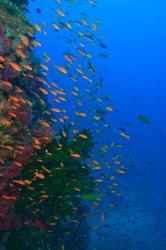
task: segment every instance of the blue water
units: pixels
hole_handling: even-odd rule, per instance
[[[84,8],[93,21],[93,15],[98,16],[103,22],[101,29],[104,36],[104,41],[108,47],[106,51],[108,59],[102,61],[103,64],[101,68],[101,62],[97,57],[93,59],[97,68],[103,76],[105,81],[105,92],[111,95],[111,99],[113,104],[119,111],[111,118],[110,122],[114,128],[123,127],[128,131],[131,136],[129,146],[125,149],[125,153],[133,158],[133,163],[125,176],[121,177],[121,181],[122,197],[114,200],[116,208],[112,209],[106,209],[110,200],[108,197],[102,205],[102,209],[106,210],[105,219],[105,223],[108,227],[101,227],[97,230],[90,233],[90,239],[89,250],[161,250],[166,249],[166,177],[166,162],[165,158],[166,146],[166,124],[165,105],[166,89],[165,85],[166,79],[165,68],[166,64],[165,60],[166,56],[166,31],[165,27],[166,19],[165,13],[166,5],[165,1],[160,0],[156,1],[143,0],[137,1],[126,0],[126,1],[119,0],[113,1],[103,0],[99,0],[98,7],[94,9],[85,4]],[[37,47],[36,52],[38,56],[41,56],[41,51],[45,51],[53,56],[53,62],[60,61],[62,51],[70,50],[64,42],[60,42],[60,47],[56,48],[57,43],[56,38],[50,29],[45,37],[38,33],[37,38],[42,41],[43,45],[41,49]],[[29,16],[35,23],[41,23],[43,19],[49,23],[52,18],[45,14],[45,10],[49,12],[55,1],[46,1],[45,2],[39,0],[31,3]],[[143,124],[135,117],[140,113],[146,115],[151,121],[150,125]],[[93,211],[89,220],[89,224],[93,225],[97,224],[99,220],[97,212]],[[42,15],[36,14],[35,10],[38,7],[42,9]],[[50,72],[48,76],[48,80],[53,80],[55,76]],[[77,12],[72,14],[77,18]],[[130,122],[130,125],[125,125],[126,122]],[[107,192],[106,187],[102,192]],[[54,50],[51,45],[55,45]]]

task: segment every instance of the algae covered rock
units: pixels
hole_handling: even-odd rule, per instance
[[[24,14],[22,10],[14,3],[8,0],[0,0],[0,25],[1,23],[5,25],[6,33],[6,35],[11,36],[15,36],[19,34],[20,33],[26,33],[32,29],[32,26],[28,19]]]

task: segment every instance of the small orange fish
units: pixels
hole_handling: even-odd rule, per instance
[[[27,58],[26,57],[25,52],[24,54],[21,50],[17,50],[17,54],[23,59]]]
[[[35,23],[34,25],[37,30],[41,32],[42,29],[41,26]]]
[[[64,119],[62,118],[60,118],[59,121],[63,123],[64,123]]]
[[[30,65],[26,64],[25,64],[22,66],[26,69],[31,71],[32,69],[32,67]]]
[[[62,16],[65,16],[65,14],[61,9],[57,9],[57,13]]]
[[[39,88],[40,91],[45,94],[48,95],[48,91],[47,90],[43,88]]]
[[[7,81],[3,81],[2,84],[7,87],[12,87],[12,83]]]
[[[81,19],[82,23],[86,25],[89,23],[84,19]]]
[[[113,108],[111,106],[107,106],[106,109],[106,110],[111,111],[113,111]]]
[[[61,112],[61,110],[57,108],[52,108],[52,111],[59,113]]]
[[[12,182],[16,183],[20,185],[24,185],[22,186],[26,185],[24,181],[22,180],[16,180]]]
[[[9,200],[16,200],[16,197],[15,196],[3,195],[2,194],[2,199]]]
[[[34,141],[36,145],[40,145],[41,144],[39,139],[35,138],[34,137]]]
[[[95,170],[100,170],[101,168],[101,166],[97,166],[92,168]]]
[[[9,115],[14,118],[18,117],[15,115],[17,114],[12,113],[14,112],[9,112]]]
[[[17,148],[21,150],[25,150],[25,147],[23,146],[16,146]]]
[[[29,180],[28,180],[24,180],[24,183],[28,185],[29,185],[33,182]]]
[[[94,116],[95,121],[96,120],[100,120],[102,118],[99,116]]]
[[[80,188],[76,187],[74,187],[74,190],[78,192],[82,191],[81,190]]]
[[[46,171],[46,172],[50,174],[51,172],[49,169],[43,166],[42,165],[42,169]]]
[[[96,182],[101,183],[103,182],[103,179],[99,179],[95,180]]]
[[[5,62],[5,58],[4,57],[0,55],[0,62]]]
[[[79,115],[83,117],[86,117],[88,115],[86,113],[82,112],[80,112]]]
[[[117,169],[116,171],[121,174],[125,174],[125,171],[121,169]]]
[[[13,147],[9,146],[4,146],[4,150],[7,151],[12,151],[13,149]]]
[[[14,161],[13,164],[14,164],[18,167],[22,167],[22,164],[20,162]]]
[[[41,195],[41,198],[45,198],[43,199],[48,198],[50,197],[47,195]]]
[[[130,136],[123,132],[121,132],[120,135],[126,139],[129,140],[130,138]]]
[[[22,41],[25,46],[29,46],[29,42],[30,43],[28,38],[24,35],[20,35],[20,37]]]
[[[54,23],[52,24],[55,29],[60,30],[60,28],[58,24]]]
[[[59,97],[59,100],[63,101],[67,101],[66,98],[62,97]]]
[[[73,157],[78,158],[82,157],[79,155],[81,154],[74,153],[70,155]]]
[[[41,43],[38,41],[34,40],[33,42],[32,40],[32,44],[35,46],[41,46]]]
[[[36,177],[41,179],[45,179],[45,176],[43,174],[36,172],[35,175]]]
[[[96,24],[92,24],[93,29],[96,30],[97,29],[97,25]]]
[[[48,66],[44,65],[45,64],[40,64],[40,66],[44,69],[48,71]]]
[[[16,63],[14,62],[10,62],[9,64],[14,70],[15,68],[15,70],[20,72],[21,71],[21,67]]]
[[[87,139],[88,137],[88,136],[84,134],[80,134],[79,136],[84,139]]]
[[[27,99],[27,104],[30,106],[32,106],[32,102],[28,100]]]
[[[3,125],[4,125],[8,126],[12,124],[13,123],[9,120],[7,119],[3,119],[1,120],[0,121]]]
[[[44,126],[48,128],[50,127],[49,123],[43,120],[40,120],[39,123]]]
[[[16,87],[15,91],[16,89],[16,92],[21,93],[24,91],[20,89],[22,88]]]
[[[58,66],[58,70],[63,73],[66,74],[67,74],[67,69],[63,66]]]

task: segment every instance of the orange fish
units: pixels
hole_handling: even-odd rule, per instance
[[[38,41],[34,40],[33,42],[32,40],[32,44],[35,46],[41,46],[41,43]]]
[[[39,88],[40,91],[45,94],[48,95],[48,91],[47,90],[43,88]]]
[[[12,87],[12,83],[7,81],[3,81],[2,84],[7,87]]]
[[[78,158],[82,157],[79,155],[81,154],[74,153],[70,155],[73,157]]]
[[[65,16],[65,14],[61,9],[57,9],[57,13],[62,16]]]
[[[9,112],[9,115],[14,118],[18,117],[15,115],[17,114],[15,114],[11,112]]]
[[[50,174],[52,172],[50,170],[43,166],[42,165],[42,169],[46,171],[46,172]]]
[[[21,150],[25,150],[25,147],[23,146],[16,146],[17,148]]]
[[[4,146],[4,150],[6,151],[10,151],[13,150],[13,147],[9,146]]]
[[[79,136],[84,139],[87,139],[88,137],[88,136],[84,134],[80,134]]]
[[[3,195],[2,194],[2,199],[9,200],[16,200],[16,197],[15,196]]]
[[[39,65],[44,69],[48,71],[48,66],[47,66],[43,64]]]
[[[36,177],[41,179],[45,179],[45,176],[43,174],[36,172],[35,175]]]
[[[83,117],[86,117],[88,115],[86,113],[82,112],[80,112],[79,115]]]
[[[42,30],[41,26],[35,23],[34,25],[37,30],[40,31]]]
[[[32,102],[28,100],[27,99],[27,104],[30,106],[32,106]]]
[[[97,29],[97,25],[96,24],[92,24],[93,29],[96,30]]]
[[[126,139],[129,140],[130,138],[130,136],[123,132],[121,132],[120,135]]]
[[[17,166],[18,167],[22,167],[22,164],[21,163],[17,161],[13,161],[13,164]]]
[[[41,198],[45,198],[43,199],[48,198],[50,197],[47,195],[41,195]]]
[[[80,188],[76,187],[73,189],[78,192],[82,191],[81,190]]]
[[[26,56],[21,50],[17,50],[17,54],[23,59],[27,58],[26,57]]]
[[[66,74],[67,74],[67,69],[63,66],[58,66],[58,70],[63,73]]]
[[[40,120],[39,123],[44,126],[48,128],[50,127],[49,123],[43,120]]]
[[[12,182],[19,184],[20,185],[26,185],[24,181],[22,180],[16,180]]]
[[[57,108],[52,108],[52,111],[59,113],[61,112],[61,110]]]
[[[22,65],[24,66],[24,68],[31,71],[32,69],[32,67],[30,65],[26,64]]]
[[[40,145],[40,140],[36,138],[34,138],[34,141],[36,145]]]
[[[117,169],[116,171],[121,174],[125,174],[125,171],[121,169]]]
[[[113,108],[111,106],[107,106],[106,109],[106,110],[111,111],[113,111]]]
[[[0,121],[3,125],[7,125],[8,126],[12,124],[13,123],[9,120],[7,119],[4,119],[0,120]]]
[[[18,87],[16,87],[16,92],[20,93],[24,92]]]
[[[59,25],[58,25],[54,23],[52,24],[55,29],[60,30],[60,29]]]
[[[21,71],[21,67],[16,63],[15,62],[11,62],[9,63],[11,67],[17,71],[21,72],[19,71]]]
[[[29,46],[29,42],[30,43],[28,38],[24,35],[20,35],[20,37],[22,41],[25,46]]]
[[[0,55],[0,62],[5,62],[5,58],[4,57]]]

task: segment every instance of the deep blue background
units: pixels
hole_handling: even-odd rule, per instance
[[[106,64],[109,69],[106,75],[107,83],[112,94],[114,101],[120,109],[122,122],[126,120],[133,123],[130,129],[132,137],[130,152],[134,158],[137,166],[136,169],[132,170],[125,181],[129,189],[126,194],[129,206],[125,215],[123,213],[123,201],[121,205],[121,211],[118,216],[122,222],[121,226],[117,226],[116,221],[114,227],[118,229],[117,233],[113,234],[114,242],[112,249],[144,249],[151,250],[166,249],[166,220],[165,216],[166,202],[166,161],[165,157],[166,151],[166,114],[165,110],[166,104],[166,73],[165,69],[166,65],[166,28],[165,30],[166,18],[165,14],[166,6],[166,2],[161,0],[157,1],[141,0],[139,1],[123,0],[109,1],[103,0],[99,8],[104,24],[104,32],[109,48],[109,62]],[[142,113],[146,115],[151,119],[151,126],[146,126],[135,119],[136,113]],[[131,220],[135,220],[135,224],[123,222],[123,217],[129,214]],[[155,165],[151,166],[146,164],[146,160],[152,161]],[[124,229],[124,237],[120,236]],[[138,230],[141,231],[137,233],[133,230]],[[137,247],[136,241],[139,242]],[[127,232],[127,228],[131,231]],[[128,239],[128,243],[124,242]]]

